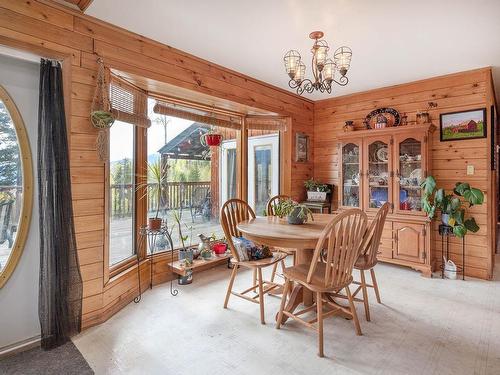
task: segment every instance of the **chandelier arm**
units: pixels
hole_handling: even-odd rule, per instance
[[[338,81],[334,79],[333,81],[339,85],[342,86],[344,86],[348,84],[349,80],[347,77],[348,76],[341,76]]]
[[[314,87],[313,83],[310,79],[306,79],[302,81],[301,81],[299,85],[298,84],[297,93],[300,95],[305,91],[309,93],[315,92],[314,91]]]
[[[293,79],[291,79],[288,83],[290,88],[295,89],[299,87],[300,87],[300,83],[298,83]]]

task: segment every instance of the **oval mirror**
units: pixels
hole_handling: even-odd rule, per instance
[[[26,130],[20,114],[15,104],[5,89],[0,85],[0,288],[5,284],[13,272],[23,251],[29,227],[31,217],[33,193],[33,182],[31,154]]]

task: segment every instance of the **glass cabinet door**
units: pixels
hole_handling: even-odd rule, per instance
[[[390,174],[391,168],[390,164],[391,154],[389,148],[390,138],[381,138],[379,139],[367,140],[366,153],[366,161],[367,171],[366,175],[367,189],[367,204],[366,210],[376,210],[381,207],[384,203],[391,202],[391,178]]]
[[[360,207],[360,148],[358,144],[354,143],[347,143],[342,145],[342,180],[341,205],[349,207]]]
[[[420,184],[424,178],[423,153],[422,140],[410,136],[405,138],[397,139],[396,155],[397,159],[396,175],[398,179],[398,183],[396,185],[398,189],[395,198],[397,202],[396,209],[407,213],[411,211],[418,213],[422,212],[421,201],[421,191]]]

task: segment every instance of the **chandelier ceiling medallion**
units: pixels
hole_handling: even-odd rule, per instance
[[[305,92],[312,93],[316,90],[322,92],[326,92],[330,94],[333,82],[341,86],[347,85],[348,81],[346,75],[349,68],[352,56],[352,52],[350,48],[345,46],[340,47],[334,52],[333,59],[328,58],[329,47],[326,41],[321,39],[325,34],[320,31],[314,31],[308,36],[315,41],[311,51],[312,55],[312,65],[313,81],[305,78],[306,65],[301,61],[301,56],[299,52],[295,50],[291,50],[286,53],[284,57],[286,72],[290,78],[289,87],[296,90],[297,94],[301,95]],[[340,76],[337,81],[336,76],[337,72]]]

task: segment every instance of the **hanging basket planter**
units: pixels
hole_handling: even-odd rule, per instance
[[[110,110],[110,104],[108,92],[108,86],[105,77],[105,69],[103,59],[97,58],[98,68],[96,88],[91,108],[90,119],[92,124],[99,132],[96,141],[96,147],[101,161],[106,161],[108,157],[107,146],[107,131],[113,124],[116,118]]]
[[[98,110],[91,112],[91,121],[94,127],[98,129],[107,129],[111,127],[115,120],[115,119],[112,113],[108,111]]]
[[[221,134],[215,133],[207,133],[200,136],[200,141],[203,146],[208,147],[206,146],[211,146],[216,147],[221,145],[222,139],[223,138]]]

